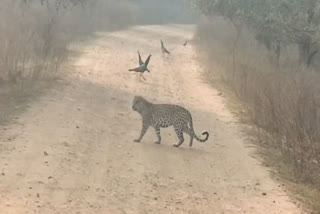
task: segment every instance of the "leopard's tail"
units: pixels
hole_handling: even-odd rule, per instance
[[[205,137],[204,139],[199,138],[195,133],[194,135],[195,139],[196,139],[200,142],[206,142],[208,140],[209,136],[208,130],[207,132],[206,130],[201,133],[201,134],[206,136]]]
[[[205,137],[204,139],[199,138],[195,133],[194,131],[192,119],[191,119],[190,123],[190,127],[192,132],[192,134],[195,139],[200,142],[206,142],[208,140],[209,136],[209,132],[207,131],[206,130],[201,133],[201,134],[206,136]]]

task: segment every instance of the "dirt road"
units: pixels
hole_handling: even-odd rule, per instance
[[[182,46],[185,40],[192,38],[193,26],[169,25],[165,26],[143,26],[112,33],[100,33],[92,40],[73,45],[72,49],[78,52],[65,70],[61,81],[35,103],[11,125],[1,128],[0,157],[0,214],[38,213],[49,214],[53,213],[114,214],[142,214],[147,213],[180,214],[252,213],[271,214],[282,213],[295,214],[301,212],[290,200],[279,184],[271,179],[267,169],[252,157],[253,150],[245,143],[236,121],[225,107],[223,98],[219,96],[217,91],[206,83],[202,74],[203,68],[196,60],[196,53],[191,43],[186,47]],[[131,110],[131,103],[134,95],[141,95],[154,102],[181,104],[188,108],[193,114],[195,130],[199,135],[205,128],[211,135],[206,143],[195,142],[191,150],[185,142],[179,149],[171,146],[178,141],[172,129],[162,129],[162,145],[153,144],[156,139],[154,130],[150,129],[141,143],[133,143],[133,139],[139,136],[141,124],[140,116]],[[136,51],[139,49],[144,59],[151,53],[150,72],[145,74],[146,81],[140,83],[138,75],[127,71],[138,64]],[[164,40],[168,48],[174,54],[163,60],[160,51],[160,39]]]

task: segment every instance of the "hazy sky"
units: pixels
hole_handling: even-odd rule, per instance
[[[147,23],[152,23],[156,22],[160,23],[175,22],[195,22],[196,16],[189,7],[187,0],[130,0],[133,2],[137,3],[142,11],[141,16],[142,22]]]

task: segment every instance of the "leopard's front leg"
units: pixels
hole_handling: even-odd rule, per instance
[[[140,142],[145,134],[149,127],[149,125],[143,121],[142,124],[142,130],[141,130],[139,138],[134,140],[134,142]]]
[[[158,140],[154,143],[156,144],[161,144],[161,138],[160,131],[160,127],[157,126],[155,127],[154,127]]]

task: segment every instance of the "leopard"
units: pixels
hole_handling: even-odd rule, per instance
[[[156,104],[148,101],[141,96],[134,96],[132,106],[132,110],[140,114],[142,118],[142,127],[140,135],[137,139],[134,139],[134,142],[140,142],[149,128],[149,127],[153,127],[157,136],[156,144],[161,144],[160,128],[166,128],[172,125],[180,142],[172,146],[177,147],[182,145],[184,141],[183,133],[189,134],[190,138],[189,147],[192,147],[194,138],[200,142],[206,142],[209,137],[209,132],[205,130],[201,134],[206,137],[202,138],[204,139],[199,138],[195,133],[193,126],[193,122],[191,113],[185,108],[179,105],[169,104]]]

